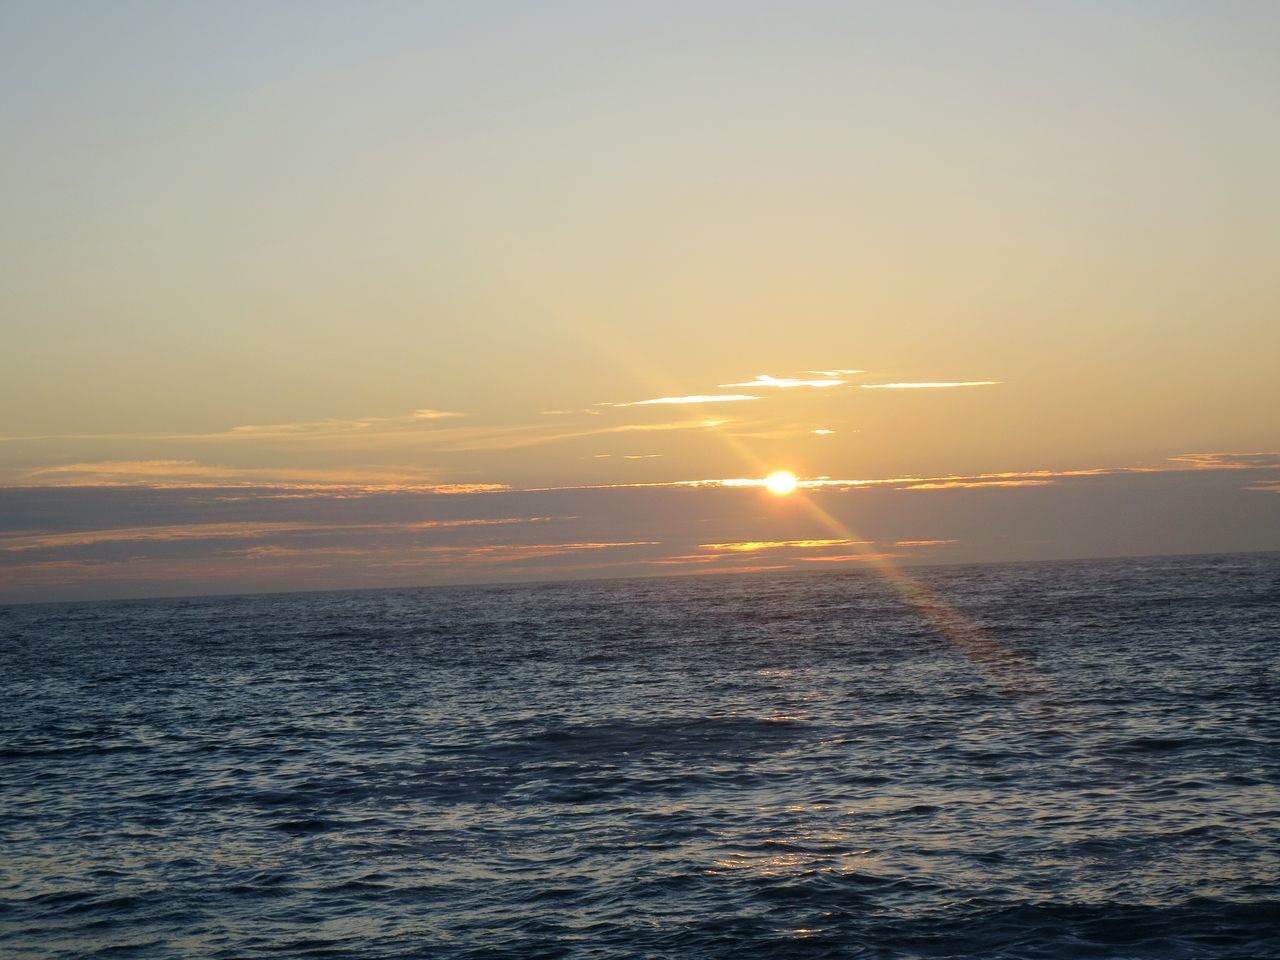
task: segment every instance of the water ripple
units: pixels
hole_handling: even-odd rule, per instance
[[[7,957],[700,957],[1252,958],[1280,955],[1280,694],[1273,675],[1280,620],[1280,557],[1262,556],[935,569],[924,578],[982,638],[979,648],[940,635],[885,581],[862,574],[667,580],[0,608],[0,840],[0,951]]]

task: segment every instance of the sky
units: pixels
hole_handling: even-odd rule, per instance
[[[1280,107],[1279,6],[1266,2],[652,3],[9,2],[0,7],[0,122],[12,134],[0,158],[0,602],[355,587],[1280,549]],[[793,493],[772,494],[761,479],[780,470],[799,478]]]

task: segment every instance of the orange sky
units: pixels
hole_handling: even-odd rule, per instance
[[[1276,9],[1254,3],[1135,5],[704,4],[578,5],[503,10],[286,3],[256,9],[121,3],[80,9],[11,3],[0,15],[0,114],[21,136],[0,161],[5,257],[0,259],[0,600],[117,595],[865,564],[871,553],[902,563],[1280,548],[1280,292],[1280,133],[1274,115]],[[746,484],[780,469],[803,481],[788,498]]]

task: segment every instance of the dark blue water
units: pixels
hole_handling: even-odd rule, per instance
[[[1280,556],[1261,555],[936,569],[917,573],[918,588],[868,572],[15,607],[0,610],[0,954],[11,957],[96,955],[162,957],[1264,957],[1280,955],[1280,696],[1274,666],[1280,635]]]

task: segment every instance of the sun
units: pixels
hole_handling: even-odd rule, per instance
[[[793,493],[798,485],[798,481],[794,474],[787,471],[775,471],[767,476],[764,480],[764,485],[769,492],[778,496],[784,496]]]

